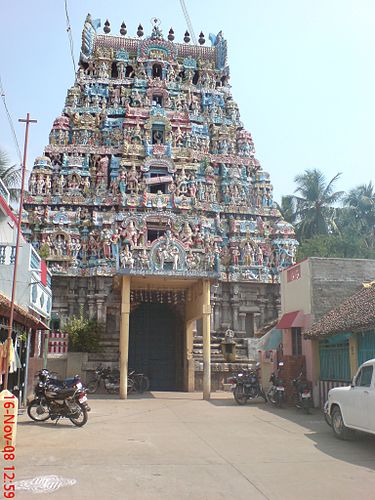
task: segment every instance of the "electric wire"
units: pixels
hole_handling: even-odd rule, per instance
[[[21,166],[22,164],[22,155],[20,147],[16,133],[14,126],[13,121],[11,116],[7,105],[5,92],[3,86],[2,81],[0,75],[0,95],[2,99],[6,114],[7,118],[12,134],[13,139],[15,144],[19,159],[20,163]]]
[[[70,52],[72,60],[74,72],[75,75],[76,73],[76,65],[74,55],[74,46],[72,32],[69,15],[68,10],[68,4],[67,0],[64,0],[65,11],[66,21],[66,30],[68,34],[69,44],[70,48]]]
[[[193,41],[194,44],[197,45],[197,41],[189,15],[187,9],[186,5],[184,0],[180,0],[180,4],[183,11],[184,16],[188,26],[189,32]]]

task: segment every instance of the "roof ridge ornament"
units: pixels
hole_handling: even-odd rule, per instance
[[[161,22],[159,18],[154,17],[150,19],[151,25],[152,23],[152,31],[151,36],[150,38],[154,40],[162,40],[163,38],[163,36],[161,28],[160,29]]]
[[[372,288],[375,284],[375,279],[369,282],[363,282],[362,284],[364,288]]]

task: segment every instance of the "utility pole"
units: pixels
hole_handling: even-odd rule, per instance
[[[10,348],[12,340],[13,320],[14,316],[15,296],[16,287],[17,271],[19,248],[19,244],[21,229],[22,216],[24,192],[24,187],[26,172],[26,163],[28,140],[29,127],[30,123],[35,123],[38,121],[30,118],[30,114],[27,113],[26,119],[19,119],[18,122],[26,123],[24,147],[22,169],[21,188],[18,219],[17,224],[15,259],[13,274],[12,291],[10,312],[6,354],[6,360],[3,389],[7,391],[10,357]]]

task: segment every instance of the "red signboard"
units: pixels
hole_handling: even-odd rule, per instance
[[[297,280],[301,277],[301,269],[299,265],[287,270],[287,282],[289,282]]]

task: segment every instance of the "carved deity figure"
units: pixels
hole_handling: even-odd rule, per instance
[[[133,164],[130,170],[127,174],[127,187],[130,192],[136,192],[138,187],[138,174],[135,165]]]
[[[250,266],[254,264],[254,251],[250,243],[248,242],[246,242],[246,243],[243,250],[243,262],[245,266]]]
[[[138,239],[138,232],[132,220],[130,220],[126,225],[123,230],[121,234],[125,241],[129,243],[131,247],[133,247],[137,245]]]
[[[144,248],[141,253],[140,252],[139,259],[140,265],[142,269],[149,269],[150,264],[148,255],[145,248]]]
[[[134,258],[131,251],[130,250],[128,245],[126,245],[120,256],[121,267],[133,269],[134,265]]]
[[[118,229],[117,229],[113,232],[112,233],[110,238],[111,242],[112,255],[116,260],[118,256],[118,250],[120,237],[120,233]]]
[[[180,232],[179,235],[180,240],[186,245],[189,246],[191,246],[192,242],[193,232],[188,222],[186,221],[185,220],[183,227]]]

